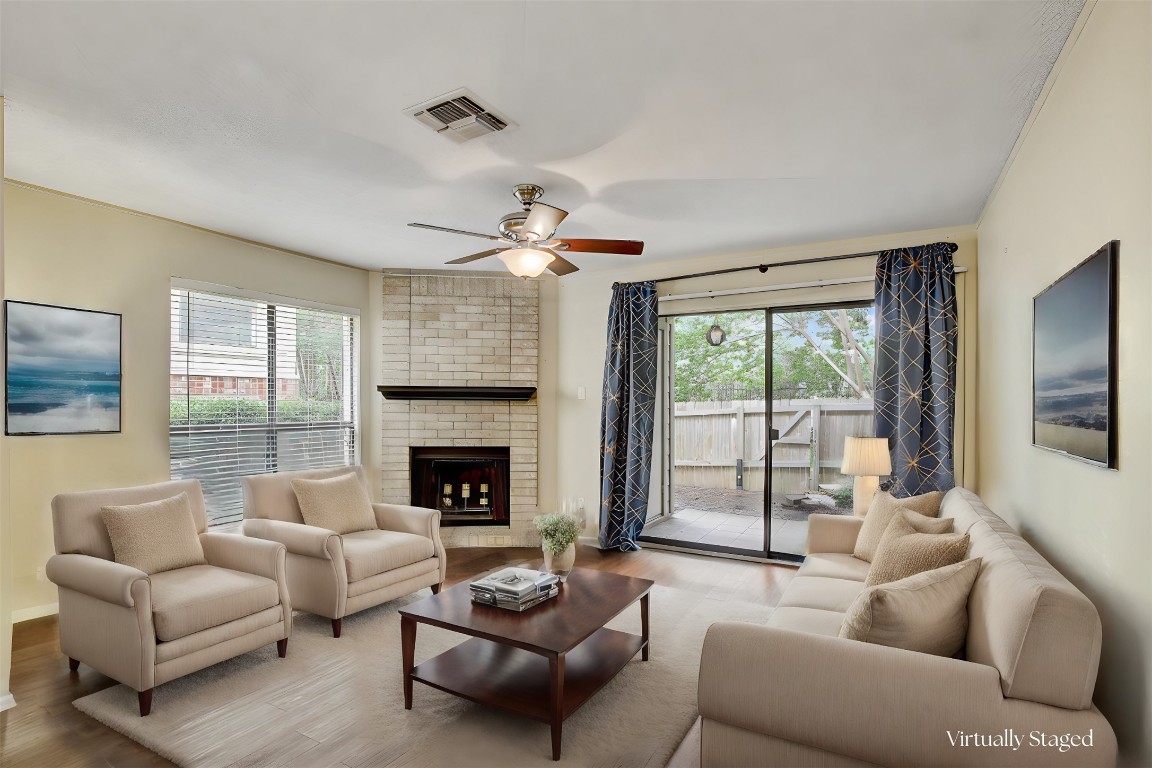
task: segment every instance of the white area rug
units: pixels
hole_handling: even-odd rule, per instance
[[[181,766],[191,767],[322,766],[421,768],[514,768],[552,765],[548,725],[472,703],[416,682],[412,711],[403,708],[398,607],[429,595],[429,591],[345,618],[342,638],[331,638],[329,620],[298,613],[286,659],[278,659],[273,645],[157,687],[151,716],[139,718],[135,691],[121,684],[75,701],[76,708]],[[731,620],[764,623],[772,609],[764,605],[710,599],[704,594],[656,586],[651,595],[651,660],[644,663],[637,658],[564,723],[561,765],[613,768],[663,766],[696,717],[696,690],[700,651],[706,630],[714,621]],[[465,636],[420,624],[416,644],[417,664],[463,641]],[[607,626],[639,634],[639,606],[635,604]]]

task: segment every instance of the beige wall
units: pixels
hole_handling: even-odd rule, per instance
[[[557,444],[557,491],[559,498],[584,498],[587,536],[595,536],[599,511],[599,432],[602,380],[607,328],[607,313],[613,281],[628,282],[717,269],[946,241],[957,242],[956,265],[970,270],[958,279],[962,332],[960,392],[957,417],[958,455],[964,485],[974,485],[975,462],[971,457],[974,410],[963,405],[972,402],[970,393],[975,384],[976,242],[973,227],[960,227],[840,241],[635,267],[612,272],[577,273],[559,281],[559,340]],[[756,271],[659,284],[660,295],[697,293],[702,291],[765,286],[873,275],[874,259],[855,260],[777,268],[762,274]],[[714,299],[664,302],[660,312],[669,314],[720,309],[791,305],[872,298],[872,283],[800,289]],[[578,387],[585,387],[586,399],[578,399]]]
[[[18,619],[34,616],[56,602],[55,586],[36,577],[53,550],[50,499],[59,492],[155,482],[168,479],[169,282],[173,276],[360,309],[363,319],[372,319],[369,273],[248,244],[191,228],[9,183],[5,191],[4,230],[7,248],[4,275],[5,298],[115,312],[123,314],[123,421],[121,434],[7,438],[9,467],[1,482],[7,496],[14,552],[11,558],[12,607]],[[361,413],[371,413],[375,403],[374,349],[378,344],[378,322],[362,322]],[[362,420],[362,462],[371,469],[379,466],[378,422]]]
[[[978,446],[980,491],[986,500],[1096,603],[1103,621],[1103,653],[1095,701],[1116,729],[1126,764],[1152,765],[1152,511],[1152,364],[1148,349],[1152,314],[1152,4],[1102,1],[1092,9],[1016,158],[979,225],[978,236],[981,255]],[[1031,367],[1032,297],[1111,239],[1119,239],[1119,450],[1118,471],[1109,471],[1031,447]]]
[[[13,706],[10,690],[12,585],[11,580],[12,542],[8,499],[7,468],[7,437],[0,433],[0,710]],[[4,298],[4,235],[0,226],[0,299]],[[4,101],[0,96],[0,179],[3,179],[3,113]],[[3,217],[3,184],[0,184],[0,222]],[[0,397],[4,392],[4,377],[0,375]],[[3,346],[0,344],[0,371],[3,363]]]

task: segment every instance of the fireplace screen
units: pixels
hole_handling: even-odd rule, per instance
[[[442,525],[509,525],[509,448],[447,447],[412,447],[411,454],[412,503],[417,506],[439,509],[442,514]]]

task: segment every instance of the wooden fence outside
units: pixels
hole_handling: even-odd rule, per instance
[[[765,448],[765,401],[675,403],[673,428],[676,485],[751,490],[762,490],[764,486]],[[773,401],[771,422],[780,435],[772,443],[773,493],[802,493],[824,484],[849,484],[852,480],[840,474],[845,436],[874,435],[873,401],[869,399],[798,399]]]

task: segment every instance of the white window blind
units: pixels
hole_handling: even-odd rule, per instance
[[[208,510],[209,526],[242,520],[243,500],[239,477],[252,474],[347,465],[355,463],[357,407],[356,317],[349,313],[174,287],[171,292],[170,431],[170,463],[172,479],[200,479]]]

